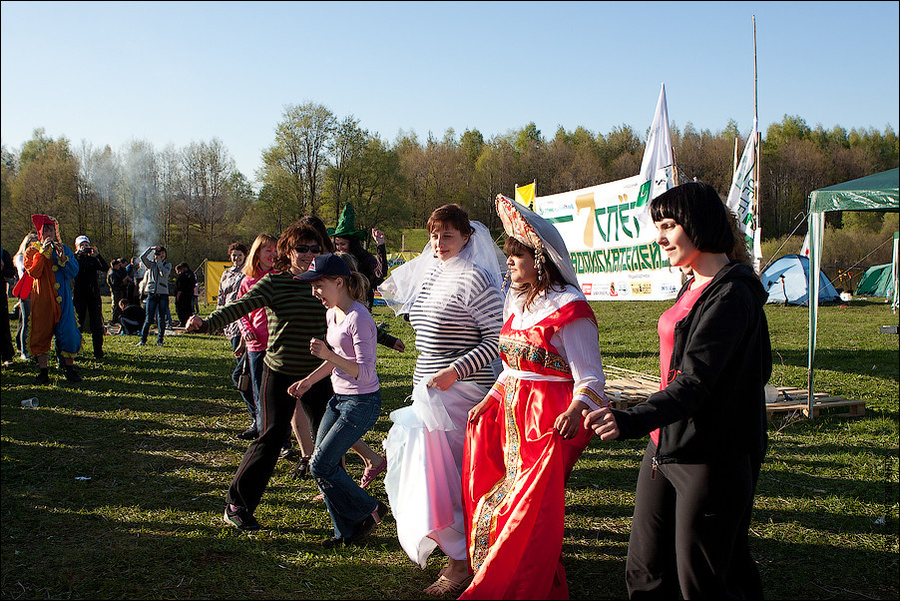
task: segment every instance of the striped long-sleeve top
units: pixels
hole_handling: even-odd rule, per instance
[[[268,343],[264,362],[272,370],[292,376],[305,377],[321,364],[321,360],[312,355],[309,350],[309,340],[314,337],[324,340],[326,333],[325,308],[312,294],[310,283],[294,279],[290,273],[269,273],[240,298],[211,313],[206,321],[211,329],[224,326],[257,309],[266,307],[268,320]]]
[[[419,353],[414,374],[414,384],[444,368],[453,366],[460,380],[469,380],[490,388],[495,379],[491,363],[498,358],[499,336],[502,326],[503,302],[501,291],[491,283],[486,271],[457,256],[441,263],[422,282],[420,291],[409,313],[410,322],[416,333],[416,348]]]

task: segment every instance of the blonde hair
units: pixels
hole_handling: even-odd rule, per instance
[[[329,276],[329,280],[339,278],[344,279],[348,292],[353,299],[364,304],[366,299],[370,280],[358,271],[358,263],[356,257],[349,253],[345,252],[336,252],[334,254],[342,259],[347,265],[351,272],[350,277],[344,276]]]
[[[26,234],[21,243],[16,254],[19,255],[24,255],[26,249],[33,243],[38,241],[38,236],[35,232],[30,232]]]
[[[268,245],[272,245],[277,247],[278,239],[267,233],[262,233],[257,236],[252,245],[244,265],[241,272],[247,276],[253,278],[262,276],[259,256],[263,248]]]

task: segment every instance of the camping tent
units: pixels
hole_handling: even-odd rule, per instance
[[[797,254],[783,256],[768,266],[759,278],[769,294],[767,303],[789,304],[807,306],[809,302],[809,257]],[[824,274],[820,272],[819,293],[819,302],[831,302],[839,300],[837,291]]]
[[[867,297],[873,297],[892,298],[894,285],[892,263],[887,263],[880,265],[875,265],[868,268],[861,279],[856,290],[856,296]]]
[[[826,212],[850,210],[857,211],[875,210],[880,211],[900,211],[900,169],[895,168],[887,171],[813,191],[809,197],[809,219],[811,279],[811,300],[809,307],[808,385],[809,415],[813,415],[813,365],[815,353],[819,278],[821,267],[821,255]],[[894,273],[897,273],[897,233],[894,237]],[[897,294],[895,285],[894,290],[895,299]]]

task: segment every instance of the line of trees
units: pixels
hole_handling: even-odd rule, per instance
[[[251,241],[261,231],[277,234],[300,215],[313,214],[334,226],[345,203],[353,203],[359,228],[377,227],[387,232],[390,249],[399,249],[401,229],[421,228],[434,208],[448,202],[458,202],[493,230],[501,227],[492,207],[497,192],[512,196],[515,186],[537,181],[538,195],[547,195],[629,177],[639,172],[645,141],[630,125],[616,126],[607,134],[560,128],[549,138],[533,124],[488,138],[476,129],[420,140],[414,132],[402,132],[391,143],[366,130],[354,116],[339,118],[323,105],[310,102],[286,107],[253,181],[238,171],[228,150],[219,139],[157,149],[145,141],[134,141],[116,152],[108,146],[97,148],[84,141],[76,148],[65,138],[51,139],[39,128],[19,151],[2,148],[2,244],[13,253],[31,226],[30,215],[38,211],[59,217],[65,241],[86,233],[108,258],[133,256],[154,242],[167,245],[174,260],[187,260],[194,268],[205,258],[222,259],[231,240]],[[805,215],[808,195],[811,190],[899,166],[898,136],[889,125],[884,130],[811,127],[799,116],[787,116],[769,127],[762,139],[759,182],[761,226],[765,238],[780,239],[793,232]],[[731,181],[736,139],[741,151],[746,138],[732,119],[722,131],[696,130],[692,124],[671,127],[674,150],[682,181],[697,179],[711,183],[724,197]],[[878,214],[850,220],[875,232],[884,227],[883,217]],[[842,214],[828,215],[832,226],[840,226]]]

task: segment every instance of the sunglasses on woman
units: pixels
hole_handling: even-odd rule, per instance
[[[299,254],[304,254],[310,252],[314,254],[318,254],[322,252],[322,247],[317,244],[312,245],[297,245],[294,250]]]

